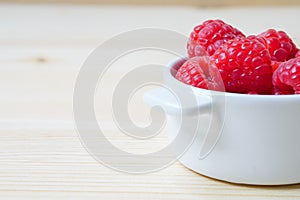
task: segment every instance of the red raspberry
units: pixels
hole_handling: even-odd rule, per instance
[[[188,54],[190,58],[196,56],[211,55],[218,49],[220,45],[227,41],[236,37],[245,37],[243,33],[242,33],[238,30],[220,20],[207,20],[202,24],[195,27],[194,27],[193,31],[190,35],[190,37],[187,45],[188,53]]]
[[[180,81],[193,86],[201,88],[222,91],[224,91],[224,87],[222,79],[218,70],[216,66],[211,61],[209,57],[201,56],[203,57],[195,57],[188,60],[179,68],[176,74],[176,79],[180,80]]]
[[[215,52],[212,58],[219,70],[222,76],[226,90],[226,91],[230,92],[255,94],[253,93],[262,94],[270,94],[272,91],[272,74],[273,72],[271,64],[271,57],[265,45],[258,40],[254,38],[244,38],[238,37],[225,43]]]
[[[273,76],[274,94],[300,94],[300,57],[296,57],[298,58],[291,59],[287,61],[280,64],[278,68],[274,73]]]
[[[298,50],[295,56],[296,57],[300,57],[300,50]]]
[[[273,72],[277,69],[282,62],[275,61],[271,61],[271,65],[273,70]]]
[[[270,29],[258,35],[258,37],[260,37],[264,38],[267,42],[267,46],[269,50],[272,60],[282,62],[290,59],[295,57],[296,52],[297,54],[297,49],[291,38],[283,31],[277,31],[273,29]]]

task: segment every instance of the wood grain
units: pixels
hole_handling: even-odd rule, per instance
[[[74,84],[80,68],[89,54],[100,44],[112,36],[128,30],[145,27],[154,27],[171,29],[186,35],[194,25],[207,18],[222,18],[239,27],[247,33],[256,33],[272,26],[287,30],[299,42],[300,30],[292,22],[300,17],[300,7],[275,8],[227,9],[207,10],[175,7],[125,7],[99,6],[29,5],[25,6],[1,4],[0,12],[0,89],[0,199],[142,199],[203,199],[207,200],[230,199],[300,199],[300,185],[273,187],[264,187],[236,185],[213,180],[190,171],[177,162],[167,168],[150,174],[140,175],[133,175],[117,172],[105,167],[93,159],[83,147],[77,134],[73,120],[72,99]],[[167,143],[164,134],[150,141],[138,142],[132,141],[118,131],[111,119],[111,112],[98,112],[103,124],[102,128],[114,145],[132,152],[154,151]],[[110,81],[116,81],[122,70],[116,63],[115,69],[107,78],[109,85],[101,89],[108,92]],[[147,59],[130,57],[123,68],[129,67],[132,63],[144,63]],[[137,119],[142,121],[144,108],[140,101],[133,110],[141,110]],[[103,98],[104,103],[109,103],[110,98]],[[174,15],[181,17],[176,21]],[[98,110],[102,111],[101,104]]]
[[[258,6],[265,5],[272,6],[277,5],[275,6],[288,5],[299,5],[300,3],[298,0],[249,0],[245,1],[235,0],[163,0],[165,1],[157,0],[129,0],[131,1],[125,0],[26,0],[26,2],[22,0],[0,0],[0,2],[16,3],[30,3],[30,4],[34,3],[45,4],[53,3],[66,4],[64,3],[71,4],[91,4],[114,5],[162,5],[166,6],[175,5],[179,5],[199,7],[228,7],[235,6],[233,7],[240,6]]]

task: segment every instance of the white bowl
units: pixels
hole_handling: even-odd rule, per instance
[[[184,99],[185,103],[180,104],[178,100],[169,92],[164,88],[155,89],[145,94],[145,101],[152,106],[159,105],[164,108],[167,114],[167,123],[169,127],[169,134],[171,141],[178,136],[179,132],[183,134],[180,140],[182,141],[186,138],[192,138],[190,145],[186,148],[184,152],[176,152],[176,144],[175,147],[175,152],[180,162],[187,167],[199,173],[213,178],[235,183],[262,185],[276,185],[300,183],[300,95],[284,95],[280,96],[270,95],[256,95],[238,94],[223,92],[218,92],[192,87],[180,82],[174,78],[174,74],[186,59],[179,58],[169,63],[167,71],[165,75],[165,85],[171,88],[173,93]],[[186,100],[195,98],[194,104],[190,105]]]

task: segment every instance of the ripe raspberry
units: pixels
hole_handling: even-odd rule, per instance
[[[273,72],[271,64],[271,57],[265,45],[258,40],[254,38],[244,38],[238,37],[225,43],[215,52],[212,58],[219,70],[223,79],[225,87],[227,92],[243,93],[247,93],[251,94],[255,93],[260,94],[270,94],[272,91],[272,74]]]
[[[273,76],[274,94],[300,94],[300,57],[296,57],[298,58],[291,59],[287,61],[280,64],[278,68],[274,73]]]
[[[267,46],[271,56],[272,60],[282,62],[290,59],[295,57],[296,52],[297,54],[297,49],[291,38],[283,31],[277,31],[273,29],[270,29],[258,35],[258,37],[260,37],[264,38],[267,42]]]
[[[295,56],[296,57],[300,57],[300,50],[298,50]]]
[[[193,86],[205,89],[208,89],[220,91],[225,91],[222,79],[218,70],[216,66],[211,61],[209,57],[201,56],[203,57],[195,57],[188,60],[179,68],[176,74],[176,79],[180,80],[180,81]]]
[[[282,62],[275,61],[271,61],[271,65],[273,70],[273,72],[277,69]]]
[[[227,41],[236,37],[245,37],[243,33],[242,33],[238,30],[220,20],[207,20],[202,24],[195,27],[190,35],[190,37],[187,45],[188,53],[188,54],[190,58],[196,56],[211,55],[218,49],[220,45]]]

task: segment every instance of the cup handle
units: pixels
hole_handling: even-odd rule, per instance
[[[161,87],[159,88],[148,91],[144,94],[144,102],[151,106],[159,106],[163,108],[167,114],[172,115],[182,114],[191,116],[194,115],[205,114],[210,113],[211,109],[211,98],[206,96],[203,96],[203,98],[198,98],[196,99],[197,101],[196,105],[184,105],[186,106],[181,105],[177,98],[176,99],[176,95],[172,94],[167,88]]]
[[[183,107],[179,104],[178,100],[175,97],[170,91],[165,88],[161,87],[162,88],[155,89],[148,91],[144,94],[144,101],[151,106],[159,106],[163,108],[168,115],[174,115],[193,116],[201,114],[211,114],[214,110],[218,110],[218,107],[212,107],[212,97],[201,95],[199,99],[199,96],[198,96],[196,105],[191,105]],[[211,130],[207,132],[203,141],[202,145],[199,150],[198,157],[199,160],[206,158],[214,148],[220,136],[222,128],[222,123],[221,125],[219,117],[223,117],[217,115],[212,118],[212,120],[210,124]]]

